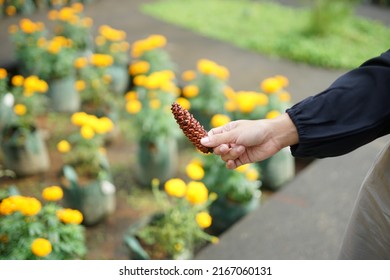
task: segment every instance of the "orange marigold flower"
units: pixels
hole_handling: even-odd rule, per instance
[[[139,113],[142,109],[142,103],[138,100],[131,100],[126,103],[126,111],[131,114],[135,114]]]
[[[26,114],[27,112],[27,107],[23,104],[15,104],[14,109],[13,109],[15,114],[19,116],[22,116]]]
[[[192,98],[198,95],[199,94],[199,90],[198,86],[194,85],[188,85],[183,88],[183,96],[187,98]]]
[[[81,224],[83,220],[83,216],[81,212],[78,210],[66,208],[67,209],[62,209],[57,211],[57,216],[61,222],[65,223],[66,224]]]
[[[0,68],[0,79],[5,79],[7,76],[7,70],[3,68]]]
[[[195,79],[196,77],[196,72],[192,70],[187,70],[183,72],[181,77],[182,77],[183,80],[189,82],[187,81],[191,81]]]

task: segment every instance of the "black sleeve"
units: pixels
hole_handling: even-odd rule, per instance
[[[316,95],[307,98],[286,110],[297,128],[299,136],[299,144],[292,146],[291,151],[294,157],[309,157],[320,158],[336,156],[345,154],[386,134],[390,133],[390,49],[380,56],[369,60],[357,68],[345,74],[339,78],[326,90]]]

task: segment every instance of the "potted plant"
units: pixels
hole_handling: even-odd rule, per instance
[[[54,33],[58,36],[62,36],[71,39],[73,43],[73,47],[78,51],[77,56],[88,56],[92,53],[93,49],[92,30],[93,21],[91,17],[86,17],[83,12],[84,10],[84,4],[76,2],[69,6],[63,7],[58,10],[53,9],[48,12],[48,17],[54,24]]]
[[[135,82],[136,86],[133,91],[126,95],[126,109],[130,116],[130,120],[138,145],[137,161],[139,170],[137,173],[138,180],[141,184],[150,185],[152,178],[157,178],[161,181],[165,181],[173,176],[177,170],[178,156],[178,145],[177,140],[181,133],[170,111],[170,107],[177,97],[177,88],[174,81],[175,74],[172,71],[166,70],[151,73],[150,75],[140,75],[136,77]]]
[[[3,127],[0,135],[1,139],[1,147],[4,157],[4,166],[13,171],[19,176],[25,176],[44,172],[48,170],[50,162],[46,145],[36,121],[37,116],[44,113],[45,105],[45,97],[41,94],[46,92],[48,88],[47,83],[36,76],[30,76],[25,78],[20,75],[12,76],[9,93],[0,92],[0,98],[4,100],[3,104],[3,108],[8,114],[2,126]]]
[[[80,129],[70,134],[67,138],[58,142],[57,149],[63,156],[64,163],[60,173],[61,181],[61,186],[65,194],[64,203],[69,207],[77,209],[83,213],[85,225],[92,225],[98,223],[110,214],[114,212],[116,204],[115,187],[112,182],[111,172],[109,162],[105,154],[103,146],[104,135],[113,129],[113,123],[109,118],[105,117],[98,118],[94,115],[90,115],[84,112],[75,112],[71,118],[72,124]]]
[[[234,170],[230,170],[225,167],[225,162],[218,157],[211,155],[203,155],[205,156],[195,158],[186,165],[186,173],[189,178],[194,178],[201,181],[206,185],[210,192],[216,193],[218,198],[210,205],[210,213],[214,221],[212,228],[213,232],[220,234],[245,215],[257,208],[260,202],[260,197],[261,193],[260,189],[261,183],[259,174],[261,173],[255,164],[246,165]]]
[[[165,36],[158,34],[153,34],[143,39],[140,39],[134,42],[131,47],[131,55],[133,59],[132,63],[129,70],[133,78],[134,78],[132,71],[132,65],[141,62],[147,62],[149,66],[147,70],[144,74],[148,75],[153,72],[165,70],[169,70],[174,71],[176,67],[171,58],[169,54],[164,48],[167,43],[167,39]]]
[[[106,72],[110,75],[112,80],[110,84],[110,90],[117,94],[123,95],[129,86],[129,74],[128,72],[129,56],[128,52],[129,48],[129,44],[126,40],[126,32],[122,30],[116,29],[108,25],[101,25],[98,31],[98,35],[95,40],[95,52],[109,55],[113,57],[113,63],[107,68]]]
[[[204,125],[206,130],[210,129],[210,123],[211,117],[215,114],[225,113],[225,105],[226,97],[224,93],[229,76],[229,72],[227,68],[218,64],[212,60],[204,59],[200,59],[197,63],[197,70],[191,72],[187,71],[183,73],[182,77],[185,78],[185,84],[182,90],[182,95],[188,99],[191,103],[191,106],[194,117],[200,121]],[[187,74],[192,73],[192,76]]]
[[[35,22],[27,18],[24,18],[20,20],[18,25],[10,25],[9,30],[10,38],[12,43],[14,47],[14,53],[19,65],[19,72],[23,75],[38,75],[39,71],[40,64],[37,64],[36,58],[41,59],[42,50],[37,46],[43,43],[42,39],[47,35],[47,30],[45,26],[42,22]]]
[[[43,203],[35,197],[31,197],[19,195],[11,195],[0,200],[0,259],[10,260],[14,259],[21,260],[53,260],[80,259],[84,257],[86,252],[84,227],[80,224],[83,218],[82,214],[76,210],[61,207],[57,202],[62,199],[63,194],[61,188],[57,186],[50,186],[42,190],[42,197],[45,201],[44,205]]]
[[[212,223],[212,219],[207,210],[209,205],[216,196],[209,193],[203,182],[191,181],[188,184],[183,180],[179,178],[172,178],[164,183],[164,191],[159,189],[159,181],[156,179],[152,180],[152,189],[157,202],[161,206],[161,211],[152,216],[130,226],[124,237],[124,241],[130,253],[130,258],[135,259],[192,259],[198,248],[208,242],[216,243],[219,240],[205,231]]]

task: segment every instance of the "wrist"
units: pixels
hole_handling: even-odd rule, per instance
[[[272,129],[271,132],[271,136],[276,145],[280,149],[297,144],[298,144],[299,140],[298,132],[296,127],[287,113],[283,113],[283,114],[274,119],[270,119]]]

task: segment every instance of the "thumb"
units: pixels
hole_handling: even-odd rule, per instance
[[[223,144],[234,144],[236,140],[234,130],[229,130],[231,129],[226,130],[222,127],[220,128],[212,129],[208,134],[208,136],[201,139],[201,144],[207,147],[216,147]]]

